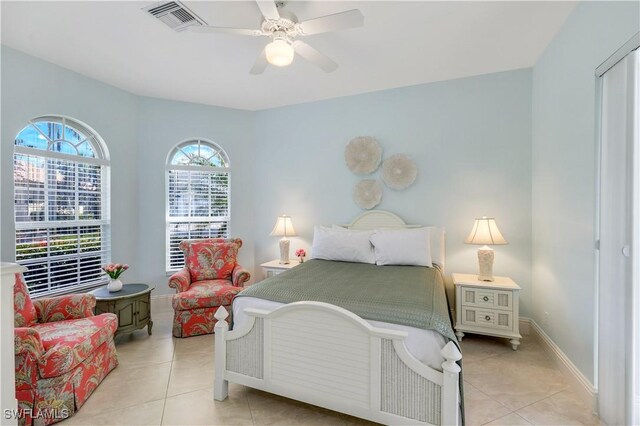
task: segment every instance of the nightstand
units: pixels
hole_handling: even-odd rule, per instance
[[[278,259],[277,259],[259,265],[264,269],[265,277],[268,278],[279,274],[300,264],[299,260],[293,260],[287,264],[281,264]]]
[[[509,338],[513,350],[517,350],[521,337],[519,333],[519,303],[518,299],[520,287],[510,278],[494,276],[494,282],[480,281],[477,274],[467,274],[453,273],[452,277],[456,291],[456,335],[461,342],[465,332]]]

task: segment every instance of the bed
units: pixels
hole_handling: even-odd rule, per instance
[[[379,304],[382,315],[376,320],[368,319],[367,303],[354,303],[338,298],[332,303],[305,300],[288,303],[248,296],[234,300],[234,328],[230,330],[225,320],[229,314],[223,307],[216,314],[214,399],[222,401],[227,397],[229,381],[377,422],[392,424],[460,424],[460,355],[449,321],[433,321],[434,315],[424,315],[406,299],[407,320],[398,322],[393,317],[398,309],[385,309]],[[303,279],[314,279],[320,274],[328,275],[331,268],[341,275],[352,269],[362,278],[362,286],[369,282],[365,275],[374,273],[376,265],[360,265],[318,260],[302,265],[280,275],[284,279],[278,288],[275,281],[264,286],[276,292],[287,293],[287,278],[292,286]],[[432,235],[433,262],[438,268],[378,267],[378,274],[423,274],[438,282],[433,289],[435,304],[446,303],[442,281],[444,266],[444,230],[440,229]],[[368,211],[345,227],[352,229],[409,228],[397,215],[382,211]],[[431,328],[440,328],[439,332],[424,328],[422,321],[432,321]],[[309,300],[335,300],[317,297],[312,292]],[[300,287],[318,291],[306,283]]]

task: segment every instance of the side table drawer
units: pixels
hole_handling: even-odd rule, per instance
[[[467,306],[473,306],[494,309],[512,310],[513,306],[512,292],[508,291],[482,289],[471,287],[462,287],[462,305]]]
[[[283,272],[284,272],[284,270],[278,269],[267,269],[266,272],[266,278],[270,278]]]
[[[513,328],[513,312],[476,308],[472,308],[464,306],[462,308],[462,323],[465,325],[510,330]]]

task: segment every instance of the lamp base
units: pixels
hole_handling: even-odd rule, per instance
[[[494,281],[493,272],[494,250],[487,246],[484,246],[478,249],[479,272],[478,279],[482,281],[487,281],[491,282]]]
[[[289,264],[290,262],[289,256],[290,246],[290,240],[286,238],[282,238],[279,242],[280,254],[280,259],[279,263],[282,264]]]

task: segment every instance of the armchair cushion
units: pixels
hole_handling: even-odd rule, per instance
[[[181,242],[179,247],[184,253],[186,267],[189,269],[191,281],[211,280],[224,279],[230,280],[234,266],[235,268],[238,251],[242,244],[242,241],[238,239],[203,239],[201,240],[186,240]]]
[[[34,304],[39,323],[43,323],[74,319],[79,319],[93,316],[93,309],[96,304],[95,296],[88,294],[70,294],[61,296],[45,298],[35,300]]]
[[[29,327],[37,322],[37,315],[33,304],[29,296],[29,293],[22,274],[20,273],[15,273],[14,290],[14,327]]]
[[[117,318],[115,314],[108,313],[86,318],[74,319],[41,324],[32,327],[39,333],[44,351],[44,355],[39,360],[39,369],[41,377],[46,378],[59,376],[70,371],[92,354],[94,350],[106,341],[112,339],[117,327]]]
[[[229,280],[204,280],[192,283],[191,287],[186,291],[175,294],[172,299],[172,307],[177,311],[230,305],[235,295],[240,292],[242,288],[233,286]]]

